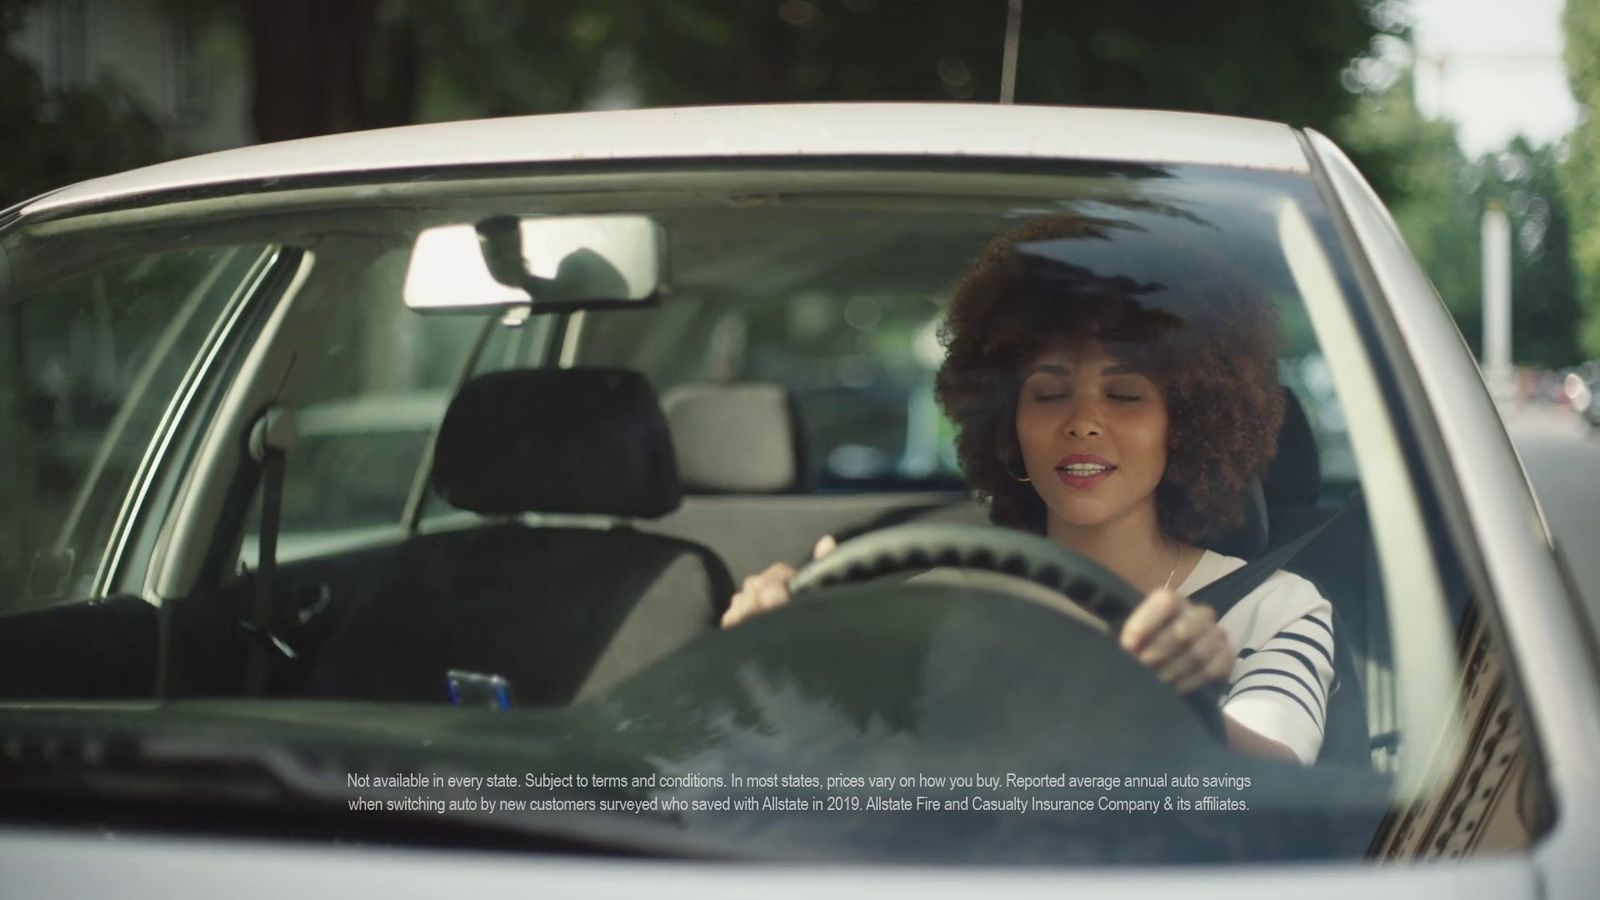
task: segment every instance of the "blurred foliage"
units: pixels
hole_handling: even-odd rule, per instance
[[[1578,286],[1571,250],[1570,217],[1562,188],[1557,148],[1548,145],[1536,147],[1518,136],[1503,151],[1481,163],[1477,194],[1479,210],[1491,202],[1497,202],[1509,217],[1512,240],[1512,353],[1514,363],[1556,369],[1576,364],[1584,356],[1576,326],[1581,317]]]
[[[1479,222],[1481,210],[1476,203],[1476,173],[1459,148],[1453,123],[1424,117],[1417,105],[1411,78],[1403,77],[1384,93],[1364,98],[1340,128],[1346,150],[1388,206],[1397,224],[1470,342],[1476,345],[1481,330]]]
[[[0,95],[0,205],[0,209],[61,185],[162,160],[174,154],[158,123],[127,92],[114,82],[101,80],[88,87],[46,88],[34,66],[10,49],[12,36],[20,30],[24,15],[40,0],[0,0]]]
[[[421,50],[416,30],[419,25],[455,15],[456,4],[419,0],[338,0],[329,4],[314,0],[159,0],[167,15],[199,27],[223,21],[245,36],[247,45],[241,48],[251,74],[250,114],[257,141],[268,142],[325,134],[414,123]],[[528,15],[539,7],[529,4],[517,8]]]
[[[272,140],[415,121],[567,111],[597,106],[853,100],[992,100],[998,95],[1006,0],[675,0],[665,4],[629,0],[542,0],[536,3],[406,0],[162,0],[167,12],[198,22],[223,17],[243,26],[256,88],[251,102],[258,139]],[[1071,4],[1032,0],[1024,9],[1016,101],[1024,103],[1138,106],[1248,115],[1327,129],[1355,99],[1340,81],[1347,65],[1368,51],[1393,0],[1235,0],[1224,17],[1204,5],[1171,0],[1128,0],[1115,4]]]
[[[1389,207],[1400,230],[1447,305],[1469,344],[1481,351],[1483,323],[1481,221],[1489,202],[1498,203],[1508,216],[1512,234],[1512,354],[1514,363],[1557,368],[1574,364],[1582,355],[1572,326],[1580,316],[1571,254],[1566,199],[1561,189],[1556,149],[1549,146],[1535,147],[1519,136],[1501,152],[1469,161],[1459,148],[1453,123],[1424,117],[1416,104],[1411,78],[1403,77],[1385,92],[1364,98],[1340,127],[1346,148]]]
[[[618,0],[555,0],[515,7],[486,0],[467,0],[450,6],[410,4],[425,61],[418,116],[429,119],[552,111],[621,103],[650,105],[847,100],[994,100],[998,95],[1007,3],[1002,0],[956,3],[913,0],[693,0],[646,4]],[[1380,31],[1371,14],[1379,0],[1235,0],[1224,17],[1202,4],[1157,0],[1131,0],[1115,4],[1070,4],[1033,1],[1024,6],[1016,98],[1019,103],[1140,106],[1247,115],[1327,128],[1353,101],[1339,76]]]
[[[1600,108],[1600,0],[1567,0],[1563,22],[1566,40],[1565,55],[1571,89],[1582,111],[1580,123],[1569,138],[1569,157],[1562,171],[1562,179],[1572,218],[1572,253],[1584,312],[1581,333],[1583,346],[1591,357],[1600,357],[1600,122],[1595,117]]]

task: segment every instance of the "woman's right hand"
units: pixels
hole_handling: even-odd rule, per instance
[[[753,616],[786,605],[790,598],[788,583],[796,573],[796,569],[786,563],[777,561],[758,574],[745,578],[741,590],[732,596],[728,609],[721,618],[721,626],[725,629],[733,627]],[[830,554],[838,546],[832,535],[824,535],[816,544],[813,551],[813,560],[819,560]]]

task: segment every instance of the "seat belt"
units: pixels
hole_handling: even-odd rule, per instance
[[[273,613],[272,584],[275,578],[277,541],[280,524],[287,452],[293,448],[297,433],[292,410],[273,404],[260,415],[251,429],[248,442],[249,456],[262,466],[261,528],[258,537],[258,557],[251,617],[239,623],[254,639],[250,644],[247,674],[247,690],[254,695],[265,694],[272,651],[290,659],[296,658],[296,652],[273,632]]]
[[[1300,535],[1236,570],[1221,577],[1190,595],[1191,600],[1208,604],[1214,609],[1218,620],[1269,577],[1280,569],[1350,509],[1361,504],[1362,495],[1357,493],[1325,519]]]
[[[1325,531],[1335,521],[1362,502],[1362,495],[1357,493],[1321,522],[1281,546],[1216,580],[1190,595],[1192,601],[1206,603],[1214,609],[1218,620]],[[1349,664],[1351,675],[1356,678],[1359,688],[1359,673],[1347,657],[1349,652],[1344,641],[1335,641],[1335,655]],[[1227,685],[1220,683],[1206,688],[1219,705],[1227,693]],[[1333,695],[1339,693],[1340,684],[1339,665],[1336,661],[1334,689],[1330,692],[1329,707],[1330,711]],[[1340,629],[1338,609],[1333,607],[1334,627]],[[1367,727],[1364,710],[1360,713],[1360,727],[1365,731]]]

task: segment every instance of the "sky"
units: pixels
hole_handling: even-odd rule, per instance
[[[1560,21],[1565,0],[1408,0],[1416,47],[1418,102],[1425,114],[1453,119],[1459,124],[1459,141],[1469,158],[1500,149],[1519,132],[1539,143],[1553,142],[1568,132],[1577,120],[1578,110],[1567,83],[1562,58],[1563,40]]]

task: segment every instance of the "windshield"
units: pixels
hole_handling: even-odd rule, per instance
[[[1077,165],[1029,170],[881,164],[554,173],[216,198],[23,225],[3,237],[17,280],[3,310],[14,347],[3,427],[22,468],[8,468],[0,607],[7,646],[0,731],[26,742],[131,738],[112,768],[156,780],[95,780],[89,757],[50,758],[36,795],[157,784],[136,802],[180,802],[219,764],[273,787],[215,794],[219,807],[377,823],[434,821],[653,854],[1061,864],[1348,859],[1407,854],[1417,839],[1396,816],[1452,797],[1481,669],[1462,663],[1487,638],[1435,531],[1363,338],[1355,276],[1309,176],[1185,166]],[[664,233],[664,285],[650,302],[519,315],[408,309],[406,276],[423,230],[508,216],[575,219],[595,213],[647,216]],[[1158,592],[1209,606],[1215,660],[1176,676],[1123,645],[1154,616],[1135,607]],[[747,581],[777,563],[802,566],[824,535],[840,545],[829,569],[770,604]],[[87,703],[95,715],[52,711],[51,700]]]

